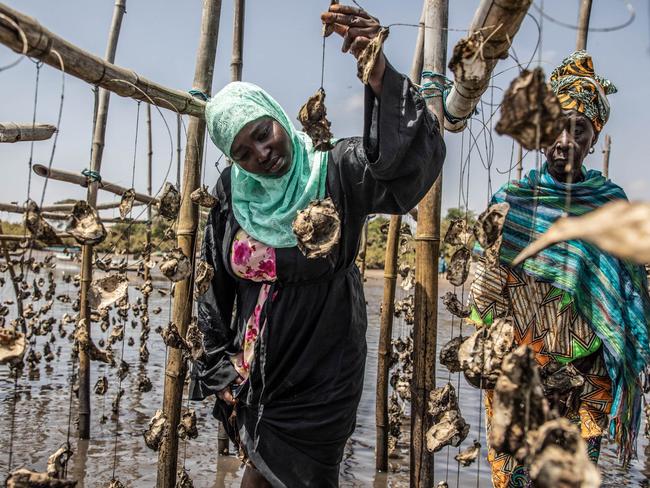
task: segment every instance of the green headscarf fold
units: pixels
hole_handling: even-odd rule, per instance
[[[285,112],[277,102],[261,88],[253,84],[244,82],[234,82],[227,85],[206,104],[206,120],[210,137],[217,147],[229,158],[232,144],[236,136],[245,125],[262,117],[268,116],[276,120],[284,128],[292,142],[293,154],[292,166],[286,174],[276,177],[253,174],[242,169],[235,161],[232,169],[231,184],[233,212],[239,224],[250,236],[271,247],[286,248],[295,246],[297,242],[292,230],[292,223],[298,211],[304,209],[311,201],[325,197],[328,152],[315,151],[309,136],[296,130]]]

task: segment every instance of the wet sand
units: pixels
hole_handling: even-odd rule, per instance
[[[111,404],[119,385],[115,370],[103,364],[93,363],[91,388],[100,375],[108,376],[109,390],[105,396],[92,395],[91,441],[78,441],[75,436],[76,398],[72,403],[72,415],[69,416],[70,386],[73,364],[70,359],[70,341],[57,337],[53,350],[58,353],[51,363],[41,362],[36,373],[29,375],[27,368],[17,385],[12,465],[44,471],[48,456],[66,441],[69,417],[71,421],[71,444],[75,453],[69,465],[69,476],[79,481],[78,488],[106,486],[113,474],[128,487],[151,487],[155,486],[157,454],[146,447],[141,436],[150,418],[161,405],[165,355],[165,347],[155,328],[169,321],[170,299],[153,292],[150,309],[160,306],[163,312],[151,316],[150,359],[146,365],[140,364],[138,354],[140,325],[125,327],[125,342],[132,336],[136,344],[124,347],[124,358],[132,367],[122,386],[126,392],[122,400],[119,420],[112,415]],[[341,469],[341,487],[408,487],[408,438],[401,442],[401,459],[390,459],[394,472],[377,474],[374,469],[375,422],[374,402],[380,303],[382,294],[382,272],[370,271],[366,285],[369,323],[367,335],[368,353],[363,394],[357,417],[357,427],[347,446]],[[211,415],[213,400],[201,402],[190,402],[198,417],[199,436],[196,440],[180,441],[180,463],[185,465],[197,488],[238,487],[243,471],[236,456],[217,456],[217,424]],[[639,458],[627,469],[619,468],[611,446],[605,446],[601,458],[604,486],[635,486],[650,487],[650,449],[646,438],[639,438]],[[447,480],[450,487],[490,487],[489,468],[485,459],[485,448],[482,458],[469,467],[461,468],[453,458],[458,448],[442,450],[435,458],[435,480]],[[477,438],[485,447],[485,438],[480,393],[456,375],[450,376],[444,367],[437,367],[437,380],[440,385],[449,380],[457,386],[462,413],[471,426],[470,434],[461,447],[465,447]],[[14,394],[14,385],[5,366],[0,366],[0,469],[2,478],[7,475]],[[453,322],[440,301],[438,348],[458,332],[458,320]],[[136,376],[145,371],[153,383],[153,389],[147,393],[140,393],[135,386]],[[67,293],[74,297],[77,289],[58,278],[57,294]],[[60,318],[65,312],[72,313],[70,305],[55,301],[53,316]],[[75,265],[58,263],[57,278],[64,272],[75,274],[79,271]],[[11,286],[8,282],[0,291],[0,300],[14,299]],[[401,319],[395,319],[394,335],[406,334],[408,329]],[[96,340],[107,335],[94,323],[93,336]],[[47,337],[38,337],[37,349],[41,350]],[[168,282],[156,281],[155,288],[168,288]],[[137,297],[137,291],[130,290],[132,303]],[[440,297],[449,286],[442,282]],[[105,424],[99,422],[103,414],[109,418]],[[71,333],[73,323],[65,328]]]

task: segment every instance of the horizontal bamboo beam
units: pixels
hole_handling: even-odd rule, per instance
[[[32,237],[32,236],[28,234],[24,235],[20,235],[0,234],[0,240],[2,241],[17,242],[21,242]],[[72,238],[72,235],[66,232],[57,232],[56,235],[60,238]]]
[[[12,143],[24,141],[40,141],[50,139],[56,130],[55,125],[45,124],[17,123],[10,122],[3,123],[0,123],[0,143]]]
[[[41,207],[41,211],[50,211],[57,212],[70,211],[74,208],[74,203],[70,204],[55,204]],[[109,202],[95,205],[95,210],[101,210],[114,209],[120,207],[120,202],[118,201],[116,202]],[[133,202],[133,207],[140,206],[144,204],[143,202]],[[17,212],[22,213],[23,211]]]
[[[205,103],[186,92],[168,88],[145,78],[133,71],[105,61],[101,58],[84,50],[46,29],[37,20],[0,3],[0,42],[16,52],[41,61],[57,69],[62,69],[67,73],[89,83],[106,89],[121,96],[143,101],[183,114],[187,114],[203,119]]]
[[[82,187],[88,187],[88,181],[87,177],[77,173],[62,170],[52,169],[40,164],[35,164],[33,167],[33,171],[38,175],[44,177],[48,177],[51,179],[76,184]],[[122,195],[127,189],[127,188],[102,180],[99,184],[99,188],[105,191],[118,195]],[[150,196],[139,193],[135,193],[135,200],[147,204],[156,202],[157,200]]]
[[[462,51],[459,70],[453,69],[455,76],[453,87],[446,99],[446,108],[445,129],[454,132],[461,132],[466,125],[466,118],[472,114],[481,98],[489,86],[491,77],[498,60],[507,58],[508,51],[533,0],[482,0],[476,12],[467,38],[461,39],[454,49],[450,69],[455,61],[457,50]],[[477,42],[467,42],[472,39]]]

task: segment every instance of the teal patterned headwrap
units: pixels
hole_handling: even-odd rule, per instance
[[[328,153],[315,150],[309,137],[305,134],[296,130],[283,109],[268,93],[256,85],[244,82],[234,82],[227,85],[206,104],[206,122],[211,139],[226,156],[231,157],[232,144],[237,134],[246,124],[265,116],[275,119],[286,131],[292,143],[293,154],[291,167],[286,174],[278,177],[254,174],[243,170],[235,160],[232,169],[231,184],[233,211],[237,222],[250,236],[271,247],[284,248],[296,246],[297,242],[292,230],[292,223],[298,211],[304,209],[311,201],[325,196]]]

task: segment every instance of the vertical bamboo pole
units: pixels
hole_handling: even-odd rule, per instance
[[[435,387],[435,380],[438,286],[438,264],[440,244],[440,221],[442,176],[442,172],[431,189],[418,206],[418,216],[415,242],[416,256],[415,311],[413,358],[413,379],[411,385],[411,432],[410,487],[415,488],[433,487],[434,479],[434,468],[433,454],[426,450],[426,433],[432,424],[430,417],[427,412],[427,401],[429,394]],[[446,61],[448,14],[448,0],[426,0],[428,4],[425,17],[424,54],[423,69],[435,73],[446,73]],[[441,96],[428,98],[427,105],[439,121],[441,135],[444,130],[444,114]]]
[[[181,349],[169,348],[164,381],[163,411],[167,419],[169,431],[162,441],[158,459],[157,488],[174,488],[176,480],[178,445],[178,438],[175,434],[180,418],[180,410],[186,370]],[[192,191],[199,187],[204,137],[206,126],[205,121],[191,116],[188,126],[181,203],[177,226],[177,245],[194,264],[196,235],[199,214],[197,206],[193,204],[189,197]],[[203,0],[200,40],[193,83],[194,88],[207,94],[211,92],[221,10],[221,0]],[[181,337],[185,337],[187,327],[191,319],[193,275],[186,279],[176,283],[172,311],[172,320],[177,326]]]
[[[25,320],[24,317],[24,310],[22,297],[17,280],[17,276],[11,258],[6,241],[0,239],[0,244],[10,277],[16,298],[16,304],[18,316],[18,321],[21,326],[21,332],[25,334],[27,333]],[[0,234],[5,234],[2,225],[0,221]]]
[[[368,226],[369,222],[367,217],[362,230],[361,236],[360,249],[358,255],[361,260],[361,264],[360,269],[362,283],[366,282],[365,281],[366,262],[368,241]]]
[[[90,360],[87,352],[82,349],[79,352],[79,425],[78,436],[82,439],[90,439]],[[98,93],[97,114],[94,128],[90,167],[91,171],[100,173],[105,136],[110,94],[107,90],[100,88]],[[81,323],[85,324],[87,335],[91,338],[91,331],[90,308],[88,302],[88,295],[92,274],[93,245],[83,245],[82,250],[82,257],[80,291],[80,315]],[[115,56],[122,20],[125,10],[126,0],[116,0],[113,15],[105,58],[107,62],[114,63]],[[90,206],[95,207],[97,199],[98,184],[94,180],[88,184],[87,201]]]
[[[153,149],[152,130],[151,109],[151,105],[147,104],[146,118],[148,150],[147,155],[147,195],[152,196],[152,169]],[[146,246],[147,254],[151,252],[152,213],[152,206],[148,204],[147,209],[146,242]],[[151,279],[150,267],[145,264],[144,269],[144,280],[145,282]],[[148,311],[149,295],[148,293],[144,299],[146,308]]]
[[[579,14],[578,23],[578,27],[576,45],[576,50],[585,50],[587,46],[588,32],[588,28],[590,19],[592,4],[592,0],[581,0]]]
[[[517,164],[516,170],[517,168],[517,180],[521,180],[523,176],[523,149],[521,145],[519,143],[518,147]]]
[[[177,114],[177,146],[176,150],[177,154],[177,169],[176,182],[179,187],[181,183],[181,155],[182,151],[181,146],[181,133],[182,119],[180,114]]]
[[[231,81],[241,81],[242,77],[243,63],[244,23],[245,15],[245,0],[234,0],[233,41],[231,64]]]
[[[392,215],[390,221],[387,238],[384,268],[384,286],[381,312],[377,367],[376,408],[376,469],[380,471],[386,471],[388,467],[388,399],[389,361],[390,357],[396,283],[398,264],[398,255],[399,232],[402,220],[401,215]],[[420,78],[423,62],[424,36],[424,17],[427,4],[426,0],[423,4],[415,51],[412,63],[410,78],[417,82]]]
[[[605,139],[605,146],[603,150],[603,174],[605,178],[609,178],[609,165],[611,149],[611,136],[606,134]]]

